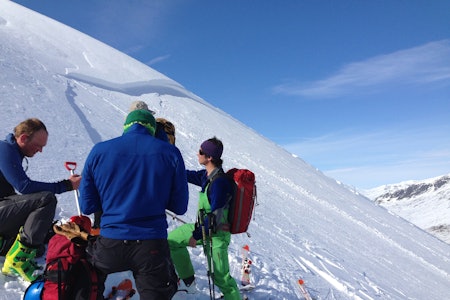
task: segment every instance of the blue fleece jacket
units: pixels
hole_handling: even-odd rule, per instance
[[[167,238],[167,222],[165,212],[166,208],[178,215],[184,214],[187,210],[188,200],[188,191],[185,166],[180,152],[175,146],[151,136],[143,126],[135,123],[126,133],[121,136],[95,145],[88,156],[82,174],[82,180],[80,186],[80,206],[83,214],[89,214],[103,210],[100,227],[102,236],[113,239],[134,240],[163,239]]]
[[[16,191],[22,194],[29,194],[38,192],[47,191],[57,194],[65,192],[72,189],[70,181],[64,180],[58,182],[50,183],[35,181],[31,180],[27,175],[22,165],[22,163],[24,156],[16,142],[14,135],[12,133],[7,135],[6,139],[4,141],[0,141],[0,199],[12,195],[16,194]]]

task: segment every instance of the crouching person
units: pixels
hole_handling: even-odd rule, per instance
[[[40,120],[33,118],[22,122],[14,128],[14,133],[9,134],[4,141],[0,141],[0,255],[6,255],[2,270],[3,274],[19,276],[28,281],[36,280],[40,269],[35,261],[35,257],[43,254],[44,244],[48,233],[51,228],[57,202],[55,194],[71,191],[78,188],[81,179],[80,175],[73,175],[68,179],[52,183],[34,181],[29,178],[26,173],[27,166],[23,167],[22,162],[28,163],[27,157],[32,157],[38,152],[42,152],[47,143],[48,133],[45,125]]]

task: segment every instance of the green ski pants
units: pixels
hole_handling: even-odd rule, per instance
[[[230,232],[220,231],[213,235],[212,240],[213,249],[214,283],[224,295],[224,299],[229,300],[240,300],[241,298],[236,282],[229,272],[228,247],[230,242],[231,236]],[[194,224],[184,224],[169,233],[168,240],[172,259],[179,277],[182,279],[189,278],[195,274],[188,250],[189,240],[192,236],[192,232],[194,231]],[[208,242],[205,252],[209,264],[210,258],[210,247]],[[203,240],[198,240],[196,245],[203,245]]]

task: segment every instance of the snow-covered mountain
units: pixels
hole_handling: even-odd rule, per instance
[[[392,184],[379,187],[363,192],[367,197],[391,211],[448,243],[450,243],[450,174],[419,181],[407,181],[396,184]]]
[[[146,101],[156,114],[172,121],[176,125],[177,144],[189,169],[199,168],[196,155],[200,142],[215,135],[224,141],[224,168],[239,167],[254,170],[257,179],[259,204],[250,228],[251,239],[244,234],[233,236],[229,254],[232,276],[239,277],[240,249],[244,243],[250,246],[253,263],[252,279],[257,287],[251,294],[251,299],[297,299],[302,297],[296,286],[298,278],[303,278],[309,291],[315,299],[443,299],[448,294],[450,283],[450,246],[426,232],[333,180],[301,159],[296,157],[199,97],[186,90],[183,86],[153,69],[98,41],[55,21],[6,0],[0,1],[0,136],[5,136],[18,123],[27,117],[37,117],[44,121],[50,133],[48,143],[43,152],[28,160],[28,173],[31,178],[44,181],[52,181],[68,177],[68,171],[64,167],[64,161],[77,161],[79,173],[91,148],[97,142],[115,137],[122,133],[122,125],[130,103],[138,99]],[[19,279],[0,275],[0,299],[20,300],[27,284]],[[198,299],[209,299],[204,255],[200,248],[190,250],[202,293]],[[58,195],[57,219],[65,220],[76,213],[73,193]],[[182,218],[188,221],[195,220],[198,188],[190,186],[190,202],[188,212]],[[130,275],[125,272],[108,276],[108,284],[116,283],[119,278]],[[169,219],[171,229],[178,225],[176,221]]]

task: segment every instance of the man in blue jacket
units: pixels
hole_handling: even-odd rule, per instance
[[[36,277],[37,266],[34,260],[36,256],[38,248],[42,247],[47,234],[50,229],[54,217],[57,200],[54,194],[58,194],[77,189],[82,178],[78,175],[72,175],[69,179],[51,183],[42,182],[31,180],[22,166],[23,159],[28,164],[27,157],[33,157],[37,152],[41,152],[47,143],[48,133],[45,125],[39,119],[31,118],[20,123],[14,129],[14,133],[9,134],[4,141],[0,141],[0,247],[2,255],[7,251],[4,264],[2,268],[2,273],[10,275],[20,275],[24,280],[33,281]]]
[[[136,110],[129,113],[124,124],[124,132],[122,136],[96,144],[88,156],[82,173],[83,179],[80,186],[80,208],[85,215],[103,210],[100,226],[100,235],[88,248],[92,264],[105,274],[131,270],[141,299],[171,299],[177,289],[177,279],[170,255],[167,239],[167,230],[168,226],[165,211],[167,209],[181,216],[187,211],[188,199],[188,190],[185,166],[180,152],[175,146],[154,137],[156,123],[152,114],[147,110]]]
[[[175,128],[173,124],[165,119],[161,118],[156,118],[156,127],[154,136],[158,139],[171,143],[173,145],[175,145]],[[147,104],[143,101],[138,100],[133,102],[132,103],[129,109],[129,113],[135,110],[145,110],[149,111],[153,115],[155,115],[155,112],[149,109]],[[102,213],[103,212],[99,211],[94,214],[94,221],[93,228],[91,232],[95,234],[99,231],[100,223]]]

